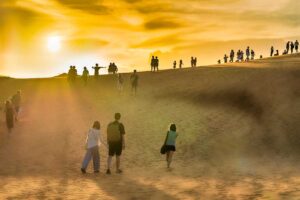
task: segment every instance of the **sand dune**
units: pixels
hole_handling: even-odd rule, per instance
[[[300,56],[296,54],[251,62],[176,70],[168,70],[157,73],[144,72],[140,74],[140,87],[137,97],[130,96],[129,75],[125,75],[126,85],[124,93],[120,96],[116,90],[116,77],[111,75],[103,76],[98,80],[91,79],[87,87],[83,86],[80,79],[73,85],[69,85],[66,79],[62,78],[21,80],[13,79],[0,79],[0,102],[21,87],[23,93],[24,103],[19,122],[9,137],[6,131],[3,114],[0,118],[0,199],[220,199],[299,199],[300,193],[298,169],[300,148],[300,66]],[[105,175],[107,153],[105,148],[101,147],[101,172],[98,176],[91,173],[83,175],[79,171],[84,151],[83,147],[87,130],[94,120],[100,120],[103,132],[115,113],[121,111],[127,134],[127,146],[124,153],[122,167],[126,173],[121,175],[113,174],[109,176]],[[179,130],[178,142],[172,170],[167,170],[164,158],[158,152],[165,136],[167,125],[175,121]]]

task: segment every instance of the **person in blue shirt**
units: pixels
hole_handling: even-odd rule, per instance
[[[166,141],[165,146],[166,144],[166,156],[167,166],[169,169],[172,161],[172,159],[173,155],[176,150],[176,138],[178,137],[178,133],[176,131],[176,126],[175,124],[171,124],[170,127],[170,129],[167,134]]]

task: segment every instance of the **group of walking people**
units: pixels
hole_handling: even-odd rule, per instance
[[[191,57],[191,67],[196,67],[197,65],[197,57]],[[179,70],[180,69],[182,68],[184,64],[182,59],[180,59],[178,63]],[[173,69],[176,69],[177,67],[177,63],[176,59],[173,63]]]
[[[121,156],[124,149],[125,151],[125,127],[122,122],[120,122],[121,117],[121,113],[115,113],[113,121],[108,124],[106,130],[107,138],[106,142],[104,141],[101,129],[101,125],[99,121],[94,121],[92,128],[90,128],[87,134],[85,146],[86,152],[82,162],[81,171],[84,175],[86,173],[89,162],[93,159],[93,167],[94,173],[100,173],[100,157],[99,150],[100,146],[104,146],[107,150],[108,154],[107,163],[106,174],[110,175],[112,172],[112,160],[115,155],[116,159],[116,170],[115,172],[119,174],[123,172],[121,168]],[[171,124],[169,129],[167,132],[165,140],[160,150],[161,154],[166,154],[167,167],[170,168],[174,152],[176,151],[176,139],[178,135],[175,124]]]
[[[255,58],[255,51],[248,46],[245,51],[245,52],[239,49],[235,54],[235,52],[232,48],[231,52],[230,50],[229,57],[226,53],[223,58],[225,64],[226,63],[231,62],[229,63],[238,62],[244,62],[244,61],[248,62],[250,60],[254,60]],[[221,64],[221,60],[218,60],[218,64]],[[235,57],[236,55],[236,59],[235,61]]]
[[[294,53],[294,49],[297,54],[299,49],[299,43],[297,39],[295,42],[291,41],[288,41],[286,44],[286,46],[282,54],[282,55],[286,55],[290,53],[292,54]],[[274,46],[271,46],[270,53],[271,58],[273,56],[279,56],[279,52],[278,48],[275,52]]]
[[[21,92],[20,90],[15,93],[10,99],[6,100],[4,107],[5,118],[6,120],[6,124],[9,134],[13,128],[15,124],[18,120],[18,116],[20,111],[21,105]]]

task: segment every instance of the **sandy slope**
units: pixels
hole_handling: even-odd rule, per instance
[[[269,59],[265,59],[249,63],[223,65],[215,67],[163,71],[155,74],[148,72],[140,74],[140,89],[137,98],[130,95],[128,75],[124,94],[118,95],[115,88],[115,76],[104,76],[97,80],[91,80],[88,87],[83,87],[80,80],[74,85],[69,85],[64,78],[27,80],[0,80],[0,102],[19,88],[23,90],[24,104],[20,121],[11,135],[7,136],[3,116],[0,117],[0,199],[298,199],[300,195],[300,178],[298,172],[300,145],[300,100],[300,67],[300,56],[295,55]],[[101,120],[103,134],[115,111],[123,114],[122,120],[126,127],[127,137],[127,145],[123,160],[124,174],[108,176],[104,174],[106,163],[106,149],[101,147],[101,172],[98,176],[93,174],[81,175],[79,169],[84,152],[83,147],[86,132],[94,120]],[[165,136],[167,125],[172,122],[176,123],[180,133],[172,170],[166,170],[164,159],[158,152]]]

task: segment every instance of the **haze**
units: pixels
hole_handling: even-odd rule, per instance
[[[200,66],[215,63],[223,54],[231,49],[244,48],[249,45],[257,51],[257,55],[266,54],[270,45],[274,45],[281,49],[286,41],[299,37],[300,14],[299,10],[300,4],[298,0],[250,0],[188,0],[184,1],[164,0],[84,0],[0,0],[0,75],[6,75],[16,77],[46,77],[56,75],[66,71],[69,65],[76,65],[81,73],[81,68],[85,66],[90,67],[96,63],[107,66],[109,62],[115,61],[122,72],[130,71],[135,68],[139,70],[149,70],[149,56],[155,54],[160,57],[162,68],[170,68],[174,59],[184,59],[185,66],[189,66],[189,58],[197,55]]]

